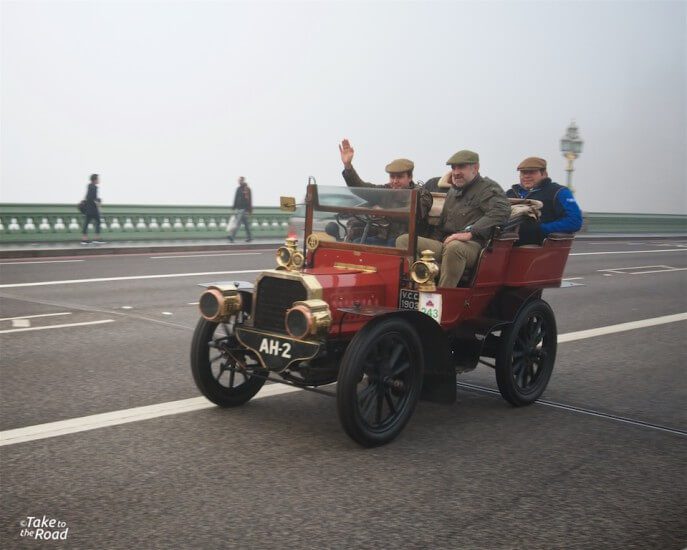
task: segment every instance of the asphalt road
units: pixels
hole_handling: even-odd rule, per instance
[[[0,429],[5,437],[15,429],[113,412],[110,426],[0,446],[0,536],[5,548],[71,547],[80,548],[684,548],[687,544],[687,378],[684,373],[686,322],[665,316],[687,313],[687,240],[576,241],[565,275],[570,281],[584,285],[544,292],[556,313],[560,334],[571,338],[559,344],[556,367],[542,403],[515,410],[495,394],[494,372],[485,367],[459,376],[459,402],[449,406],[421,402],[403,434],[392,444],[376,449],[360,449],[340,430],[333,399],[301,391],[260,396],[238,410],[204,406],[193,383],[188,364],[190,341],[197,314],[198,283],[219,280],[253,280],[259,270],[274,267],[273,251],[256,251],[43,258],[0,262]],[[22,534],[22,522],[44,518],[64,522],[66,541],[38,541]],[[191,399],[196,409],[132,422],[131,409]],[[646,327],[623,330],[616,325],[647,319]],[[606,335],[577,332],[611,326]]]

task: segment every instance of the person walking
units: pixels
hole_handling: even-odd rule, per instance
[[[105,241],[100,240],[100,208],[101,200],[98,196],[99,174],[91,174],[87,190],[83,212],[85,219],[84,218],[81,245],[96,244],[101,244]],[[88,225],[92,221],[94,222],[95,234],[95,238],[92,242],[88,237]]]
[[[252,213],[252,191],[242,175],[238,180],[238,187],[235,194],[233,207],[236,217],[234,226],[227,237],[230,242],[234,242],[239,227],[243,222],[247,235],[246,242],[252,242],[249,217]]]

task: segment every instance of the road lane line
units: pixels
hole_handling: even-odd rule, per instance
[[[677,314],[646,319],[591,329],[567,333],[558,335],[557,343],[563,343],[599,336],[617,333],[632,330],[687,320],[687,313],[681,313]]]
[[[672,267],[668,269],[655,270],[651,271],[633,272],[628,273],[631,274],[642,274],[661,273],[666,273],[678,271],[682,271],[687,270],[687,268],[674,268]]]
[[[85,322],[74,323],[57,325],[52,325],[36,327],[1,330],[0,329],[0,334],[4,334],[29,331],[45,330],[61,328],[65,328],[81,326],[94,325],[114,322],[113,318],[104,320]]]
[[[0,446],[4,446],[101,428],[194,411],[218,407],[203,396],[187,399],[99,414],[83,417],[8,430],[0,432]],[[299,388],[278,384],[271,384],[264,387],[252,400],[299,391]]]
[[[23,316],[14,317],[6,318],[0,318],[0,321],[9,321],[17,319],[26,319],[43,317],[71,315],[71,312],[58,312],[60,313],[55,313],[39,314]]]
[[[188,258],[199,258],[210,257],[233,256],[240,256],[261,255],[265,254],[261,252],[242,252],[238,253],[228,253],[206,254],[180,255],[156,256],[152,256],[148,259],[165,259]]]
[[[216,275],[260,273],[267,269],[260,269],[256,270],[245,270],[223,271],[184,273],[132,276],[68,280],[48,281],[28,283],[1,284],[0,288],[16,288],[57,285],[90,283],[97,282],[127,281],[132,280],[158,279],[161,278],[187,277]]]
[[[577,256],[600,255],[625,254],[655,253],[666,252],[687,252],[687,248],[677,248],[679,249],[644,250],[622,251],[609,251],[570,253],[569,256]]]
[[[202,397],[188,399],[143,407],[122,410],[14,429],[0,432],[0,446],[47,438],[152,418],[215,407],[215,405]],[[687,313],[678,314],[614,325],[559,335],[557,342],[561,343],[608,334],[674,322],[687,320]],[[254,399],[296,391],[300,389],[278,384],[273,384],[264,387]]]
[[[82,262],[86,260],[82,259],[72,259],[70,260],[60,260],[38,261],[24,261],[4,262],[0,262],[0,265],[17,265],[38,264],[61,263]]]
[[[614,421],[633,425],[639,427],[647,428],[678,435],[683,437],[687,437],[687,431],[667,427],[643,421],[608,413],[605,413],[586,408],[563,404],[545,399],[539,399],[533,404],[540,405],[597,417]],[[492,389],[477,385],[460,382],[456,386],[466,389],[486,393],[493,395],[500,396],[500,392]]]

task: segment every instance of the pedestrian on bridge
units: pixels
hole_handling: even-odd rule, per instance
[[[236,211],[233,218],[230,222],[229,234],[227,238],[230,242],[234,242],[235,237],[239,227],[243,222],[247,235],[246,242],[252,242],[249,217],[252,213],[252,192],[245,179],[242,175],[238,180],[238,187],[235,194],[233,209]]]
[[[90,179],[90,183],[88,184],[86,196],[83,202],[83,207],[82,212],[85,217],[83,227],[81,245],[96,244],[101,244],[104,242],[100,240],[100,208],[101,200],[98,196],[99,174],[91,174]],[[91,221],[94,221],[95,235],[95,239],[91,242],[88,237],[88,226]]]

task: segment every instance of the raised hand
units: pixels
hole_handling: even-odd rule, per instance
[[[352,166],[352,161],[354,154],[354,149],[352,148],[348,139],[344,139],[339,146],[340,153],[342,162],[345,168],[350,169]]]

